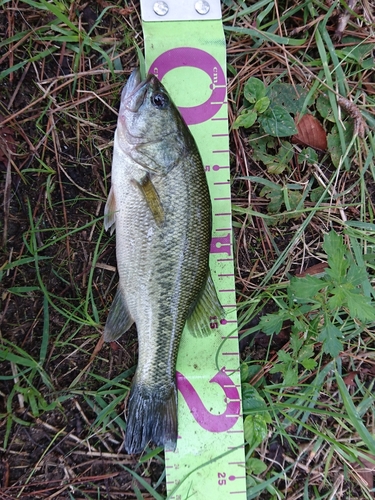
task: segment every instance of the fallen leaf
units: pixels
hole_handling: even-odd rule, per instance
[[[298,277],[303,277],[307,275],[311,275],[319,274],[323,273],[328,266],[329,265],[325,262],[321,262],[312,266],[311,266],[302,272],[295,275]]]
[[[327,151],[327,135],[323,127],[317,118],[309,114],[304,114],[301,118],[297,115],[295,119],[295,123],[297,130],[297,134],[292,137],[292,142],[296,144],[300,144],[314,148],[323,151]]]
[[[354,387],[357,385],[355,381],[354,380],[355,376],[358,375],[359,372],[355,371],[352,371],[343,378],[345,385],[349,387],[349,386],[353,386]]]

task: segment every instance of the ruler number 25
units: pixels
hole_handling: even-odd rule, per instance
[[[221,485],[226,485],[226,473],[222,473],[218,472],[218,484]]]

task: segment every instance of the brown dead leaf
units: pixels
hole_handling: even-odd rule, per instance
[[[327,136],[325,131],[318,119],[313,116],[309,114],[305,114],[300,118],[296,115],[295,122],[298,133],[292,137],[292,142],[296,144],[301,144],[305,146],[309,146],[315,149],[323,151],[327,151]]]
[[[357,385],[354,379],[356,375],[358,375],[359,372],[355,371],[352,371],[346,375],[343,379],[344,382],[346,386],[350,387],[350,386],[354,387]]]
[[[326,262],[321,262],[317,264],[312,266],[311,266],[303,271],[303,272],[296,274],[296,277],[303,277],[307,275],[311,275],[320,274],[324,272],[328,265]]]
[[[362,468],[359,464],[356,464],[355,468],[357,469],[358,474],[367,485],[367,487],[371,490],[373,490],[374,485],[375,465],[373,461],[374,461],[374,457],[369,455],[369,458],[373,459],[371,461],[361,457],[361,461],[363,466]],[[374,497],[374,493],[372,496]]]

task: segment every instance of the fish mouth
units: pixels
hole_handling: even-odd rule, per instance
[[[141,77],[140,70],[136,69],[131,73],[125,86],[122,92],[121,99],[121,104],[129,111],[136,113],[139,109],[143,102],[148,88],[149,86],[154,84],[155,77],[153,75],[149,74],[145,80],[141,81]]]

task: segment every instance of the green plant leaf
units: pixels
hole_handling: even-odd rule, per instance
[[[317,364],[317,363],[314,359],[310,358],[306,359],[303,359],[301,362],[301,363],[306,370],[312,370],[316,368]]]
[[[281,207],[283,203],[284,199],[283,197],[283,193],[280,187],[271,188],[266,186],[261,190],[260,196],[264,196],[270,200],[267,209],[269,213],[277,213],[281,211]]]
[[[263,114],[259,116],[259,122],[265,133],[266,133],[274,137],[286,137],[291,136],[297,133],[297,130],[293,119],[289,113],[283,107],[276,105],[271,105]]]
[[[297,160],[299,164],[301,164],[305,162],[309,164],[313,164],[318,162],[318,155],[316,151],[312,148],[311,147],[307,147],[307,148],[302,149],[300,153],[297,156]]]
[[[326,273],[338,282],[341,282],[345,276],[349,266],[349,262],[346,258],[347,249],[343,242],[342,237],[338,235],[335,231],[331,231],[324,236],[323,248],[326,253],[328,257],[328,262],[329,268],[326,269]]]
[[[242,405],[244,413],[255,412],[262,412],[267,410],[267,406],[263,398],[259,394],[257,390],[248,383],[244,383],[242,386]]]
[[[261,99],[257,100],[254,106],[254,111],[255,111],[260,114],[265,112],[268,108],[270,104],[270,99],[267,97],[262,97]]]
[[[332,109],[332,107],[329,100],[325,95],[321,94],[320,94],[316,101],[316,106],[319,113],[323,118],[328,120],[332,122],[336,121],[335,120]]]
[[[237,129],[240,127],[250,128],[255,122],[257,118],[257,113],[253,111],[246,111],[238,116],[233,124],[233,129]]]
[[[267,469],[267,465],[261,460],[257,458],[253,457],[250,457],[246,462],[246,466],[248,474],[260,475],[261,474]]]
[[[249,78],[244,87],[244,97],[249,103],[253,104],[263,98],[266,94],[266,88],[264,84],[260,79],[253,77]]]
[[[369,298],[359,293],[350,290],[344,289],[346,300],[350,314],[354,318],[358,318],[359,320],[364,322],[375,321],[375,307],[370,302]]]
[[[273,85],[267,89],[267,94],[273,104],[281,106],[288,112],[294,114],[301,112],[308,92],[302,85],[298,84],[296,86],[286,83],[278,83]]]
[[[298,372],[296,364],[290,364],[283,372],[284,378],[284,382],[285,386],[290,387],[292,387],[298,384]]]
[[[267,314],[262,317],[259,323],[259,327],[264,333],[268,335],[277,334],[281,331],[282,325],[283,327],[284,318],[282,314]]]
[[[290,283],[290,290],[293,296],[298,300],[298,298],[302,298],[306,299],[313,298],[326,284],[325,280],[309,275],[305,275],[307,276],[301,278],[297,277],[291,278]]]
[[[267,424],[266,420],[262,414],[251,414],[246,417],[244,423],[244,436],[246,441],[252,449],[260,444],[267,436]]]
[[[290,353],[282,349],[278,351],[278,359],[283,363],[289,363],[293,361],[293,359]]]
[[[343,338],[342,332],[334,325],[329,321],[327,321],[320,334],[317,340],[323,342],[323,352],[330,354],[333,358],[337,357],[342,349],[342,343],[341,339]]]

